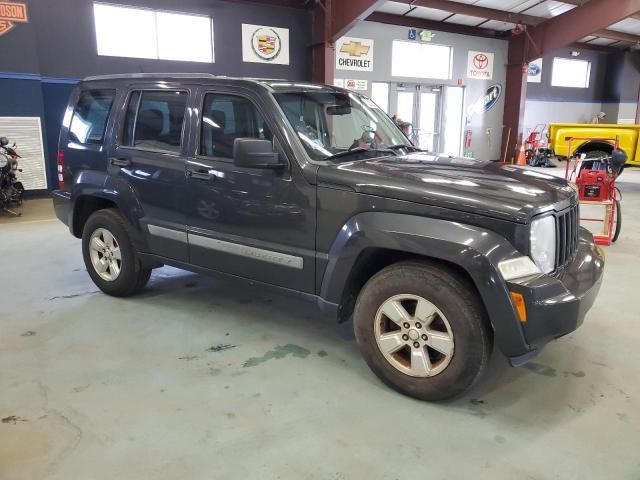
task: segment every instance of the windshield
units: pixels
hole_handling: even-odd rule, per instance
[[[388,116],[370,100],[352,93],[330,92],[293,92],[275,94],[276,99],[300,139],[309,156],[315,160],[324,160],[352,150],[384,150],[390,147],[409,144],[407,139]]]

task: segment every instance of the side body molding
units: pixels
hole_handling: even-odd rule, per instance
[[[526,342],[511,302],[507,286],[496,268],[499,261],[522,256],[508,241],[496,233],[461,223],[411,215],[381,212],[366,212],[355,215],[341,228],[330,249],[328,262],[320,289],[320,295],[324,300],[338,304],[342,301],[342,295],[349,279],[349,275],[360,254],[368,248],[381,248],[406,252],[454,264],[466,271],[475,285],[485,305],[495,331],[495,341],[507,356],[521,354],[526,347]]]

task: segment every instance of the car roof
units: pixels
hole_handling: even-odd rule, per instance
[[[343,89],[319,83],[300,81],[293,81],[282,79],[274,79],[243,77],[235,77],[216,75],[208,73],[133,73],[129,74],[117,74],[85,77],[82,82],[105,82],[114,81],[126,83],[132,83],[142,81],[159,81],[174,82],[178,83],[186,81],[193,81],[205,83],[230,83],[245,86],[258,86],[274,92],[293,91],[315,91],[334,92],[338,91],[345,92]]]

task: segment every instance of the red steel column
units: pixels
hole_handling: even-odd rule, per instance
[[[501,158],[505,158],[508,163],[517,158],[519,148],[523,140],[523,126],[526,98],[528,65],[525,60],[530,43],[526,35],[522,34],[510,38],[508,46],[508,58],[505,91],[505,104],[503,118],[503,124]]]

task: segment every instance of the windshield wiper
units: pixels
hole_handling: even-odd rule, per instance
[[[392,148],[379,149],[360,147],[354,147],[354,148],[340,152],[324,158],[324,160],[332,160],[343,157],[353,154],[368,152],[386,153],[390,153],[396,155],[396,153]]]
[[[395,144],[388,147],[387,148],[391,150],[402,149],[407,149],[413,151],[423,151],[423,150],[419,148],[409,144]]]

